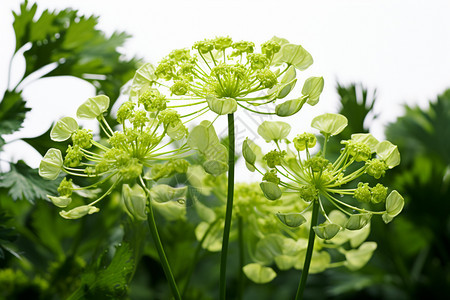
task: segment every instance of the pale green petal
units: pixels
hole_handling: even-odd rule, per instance
[[[153,186],[150,190],[150,194],[151,200],[160,203],[168,202],[169,201],[173,201],[185,203],[186,201],[187,186],[182,187],[178,188],[175,188],[165,184],[160,184]]]
[[[208,160],[203,163],[203,166],[206,172],[212,175],[217,176],[227,171],[228,169],[228,165],[227,163],[223,161],[217,160],[211,159],[213,160]]]
[[[56,123],[53,127],[50,133],[50,136],[53,141],[60,142],[64,141],[70,138],[72,134],[73,133],[78,130],[78,124],[75,119],[74,119],[70,117],[64,117],[59,120]]]
[[[256,155],[253,151],[249,145],[249,141],[248,138],[246,138],[243,143],[242,148],[242,152],[243,156],[247,163],[251,164],[249,165],[254,165],[256,160]]]
[[[209,250],[207,251],[216,252],[221,251],[222,246],[223,232],[223,222],[216,222],[211,228],[202,245],[203,248]],[[206,222],[201,222],[195,229],[195,235],[198,241],[202,240],[202,239],[210,226],[212,226]]]
[[[141,186],[137,184],[132,188],[127,184],[122,185],[122,195],[125,206],[128,211],[130,215],[137,219],[142,221],[147,219],[146,210],[147,201],[147,197],[145,192]]]
[[[216,214],[213,209],[210,208],[205,205],[200,201],[196,201],[194,207],[197,213],[201,220],[208,222],[206,223],[211,223],[215,221],[217,218]]]
[[[324,224],[316,226],[313,227],[313,228],[315,232],[318,237],[327,240],[332,238],[341,230],[341,226],[340,226],[336,224],[328,223],[330,224]]]
[[[198,150],[201,152],[203,152],[208,148],[209,144],[209,139],[208,128],[202,125],[195,126],[190,132],[187,140],[187,144],[191,149]]]
[[[280,270],[287,270],[293,268],[297,261],[297,257],[293,256],[285,255],[279,255],[274,258],[274,260],[277,266]]]
[[[378,245],[374,242],[365,242],[358,248],[360,249],[350,250],[345,253],[346,261],[346,265],[351,271],[357,270],[363,267],[369,261]]]
[[[72,201],[73,200],[69,197],[65,196],[61,196],[57,197],[48,195],[47,196],[55,206],[63,208],[68,206]]]
[[[101,95],[90,98],[86,101],[78,108],[77,113],[77,117],[81,119],[94,119],[101,115],[102,114],[108,109],[110,101],[109,97],[105,95]]]
[[[46,153],[43,159],[41,160],[39,168],[39,175],[44,178],[49,180],[53,180],[56,179],[61,171],[63,164],[63,160],[61,152],[59,149],[51,148]]]
[[[302,94],[309,97],[308,98],[307,103],[312,106],[316,105],[319,101],[320,94],[322,93],[324,85],[324,81],[323,77],[309,77],[305,82],[302,89]]]
[[[185,137],[187,132],[186,128],[182,122],[180,121],[179,121],[174,124],[170,124],[167,128],[167,130],[166,132],[168,136],[174,140],[179,140]]]
[[[385,223],[389,223],[396,216],[401,212],[404,206],[404,200],[402,196],[395,190],[390,193],[386,199],[386,211],[382,216],[383,220]]]
[[[302,46],[293,44],[286,44],[282,46],[280,51],[282,54],[282,61],[290,65],[292,65],[297,69],[301,71],[306,70],[309,66],[313,64],[313,59],[310,53],[305,50]]]
[[[279,218],[281,222],[287,226],[292,227],[298,227],[304,223],[306,222],[306,218],[300,213],[276,213],[277,217]]]
[[[272,60],[271,64],[275,66],[280,65],[283,63],[283,54],[280,50],[279,52],[275,53]],[[287,39],[281,38],[274,36],[271,40],[276,42],[282,46],[289,43],[289,42]]]
[[[88,205],[83,205],[85,206],[80,206],[73,209],[69,211],[61,211],[60,214],[63,218],[68,219],[78,219],[86,215],[95,213],[99,211],[100,210],[96,207]]]
[[[379,143],[376,151],[378,156],[380,157],[380,159],[384,160],[386,164],[389,168],[392,168],[400,164],[400,154],[397,146],[392,144],[388,141],[384,141],[380,143]]]
[[[264,121],[258,128],[258,134],[267,142],[269,142],[273,140],[280,140],[286,138],[290,132],[291,128],[291,126],[287,123],[279,121]]]
[[[342,227],[345,227],[346,222],[347,224],[348,219],[347,215],[342,212],[342,211],[336,209],[329,212],[328,216],[332,223],[336,224]]]
[[[372,215],[373,214],[368,213],[365,213],[361,214],[355,214],[350,216],[345,226],[347,229],[352,230],[357,230],[361,229],[367,225],[368,223],[369,225]]]
[[[207,95],[209,96],[206,96],[206,100],[210,109],[214,112],[220,115],[232,114],[233,113],[237,110],[237,103],[235,99],[231,98],[217,98],[211,95]]]
[[[348,123],[348,119],[344,116],[339,114],[326,113],[316,117],[312,120],[311,127],[319,130],[324,135],[333,136],[338,134],[344,130]]]
[[[243,271],[248,278],[254,282],[259,284],[263,284],[267,283],[271,281],[276,277],[276,273],[273,269],[269,267],[265,267],[259,264],[255,263],[250,263],[243,267]]]
[[[351,139],[357,142],[362,143],[366,145],[371,149],[372,153],[376,152],[377,148],[379,144],[379,141],[369,133],[365,133],[365,134],[360,133],[358,134],[353,134],[351,135]]]
[[[278,185],[272,182],[261,182],[260,185],[261,189],[263,192],[265,197],[270,200],[276,200],[280,198],[282,194],[281,190],[278,186]]]
[[[293,115],[297,113],[303,106],[306,101],[307,97],[302,97],[300,98],[295,99],[291,100],[288,100],[283,103],[277,105],[275,111],[275,113],[279,116],[284,117]]]

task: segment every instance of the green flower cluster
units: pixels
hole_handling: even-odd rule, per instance
[[[295,150],[289,148],[290,141],[286,142],[286,149],[282,150],[280,141],[286,141],[290,130],[290,126],[282,122],[263,122],[258,131],[266,141],[272,140],[278,148],[262,156],[254,143],[247,141],[243,144],[243,155],[251,171],[258,170],[263,176],[263,181],[260,185],[266,197],[271,200],[279,199],[283,191],[292,192],[305,201],[310,203],[311,208],[314,204],[319,205],[320,211],[324,218],[325,223],[313,227],[317,236],[326,240],[331,239],[344,229],[357,230],[364,228],[370,221],[372,215],[382,215],[383,220],[388,223],[403,209],[404,201],[397,191],[393,191],[388,194],[388,188],[379,183],[372,187],[360,180],[361,176],[367,174],[377,179],[384,175],[386,171],[394,167],[400,163],[400,155],[396,146],[387,141],[380,142],[369,134],[353,134],[350,140],[340,142],[344,145],[338,158],[333,162],[325,158],[326,147],[329,137],[339,134],[347,126],[347,120],[344,116],[335,114],[324,114],[313,119],[312,127],[318,129],[325,136],[323,150],[313,155],[310,149],[316,145],[316,138],[310,133],[303,133],[293,139]],[[385,210],[372,210],[355,205],[353,201],[344,201],[344,196],[351,196],[359,202],[376,204],[385,203]],[[331,207],[337,208],[343,216],[340,222],[336,223],[327,212]],[[262,164],[270,172],[264,172],[258,169],[256,162]]]
[[[233,219],[237,220],[231,230],[231,236],[235,237],[240,234],[245,237],[243,246],[245,253],[249,254],[247,261],[242,270],[251,281],[258,283],[266,283],[271,281],[278,275],[272,266],[276,264],[277,270],[302,269],[307,245],[308,231],[301,225],[309,220],[308,203],[299,198],[294,194],[285,194],[279,200],[269,201],[263,196],[257,183],[236,183],[235,188],[235,198],[233,214]],[[213,252],[220,251],[222,246],[223,220],[225,216],[226,192],[225,183],[227,179],[223,176],[214,177],[206,173],[199,167],[192,167],[188,173],[189,181],[199,193],[200,199],[194,207],[197,214],[201,220],[196,227],[195,233],[203,248]],[[318,240],[314,246],[314,252],[311,264],[311,273],[318,273],[333,267],[345,266],[353,270],[360,268],[367,263],[376,247],[375,242],[364,242],[370,233],[370,226],[357,230],[342,230],[338,238],[328,241]],[[330,217],[337,222],[346,217],[339,211],[335,210],[330,213]],[[213,196],[216,200],[216,204],[207,206],[201,203],[207,198],[210,203]],[[292,211],[303,211],[303,213],[292,213]],[[269,172],[264,175],[270,176],[274,173]],[[334,256],[332,252],[342,254]],[[242,226],[238,225],[240,221]]]
[[[260,45],[260,53],[255,53],[255,43],[248,41],[235,42],[229,37],[218,37],[195,42],[191,49],[179,49],[173,51],[163,59],[159,63],[146,78],[149,82],[156,83],[177,99],[197,100],[197,102],[185,104],[184,106],[199,105],[206,105],[195,112],[200,113],[208,108],[220,115],[229,114],[235,112],[238,105],[251,111],[258,112],[253,110],[248,106],[259,106],[286,97],[292,90],[296,83],[296,70],[304,71],[314,62],[311,56],[301,45],[290,44],[287,40],[275,37]],[[316,105],[323,87],[323,77],[312,77],[307,79],[302,91],[303,96],[297,99],[287,101],[273,113],[282,116],[292,115],[298,111],[304,103]],[[261,91],[266,94],[261,96]]]
[[[103,115],[109,106],[109,98],[103,95],[90,98],[78,108],[77,118],[97,119],[107,138],[106,140],[95,141],[91,132],[85,129],[80,129],[76,120],[70,117],[64,117],[57,122],[52,129],[51,134],[52,139],[59,142],[71,139],[73,145],[69,145],[64,158],[60,150],[53,148],[48,150],[41,162],[39,172],[42,177],[51,180],[56,179],[61,171],[73,176],[98,179],[97,183],[84,187],[80,187],[73,184],[71,179],[63,178],[58,189],[59,197],[49,196],[50,200],[57,206],[63,208],[70,206],[72,192],[87,189],[94,189],[108,180],[112,182],[108,190],[95,200],[88,204],[61,211],[60,216],[69,219],[75,219],[100,211],[94,205],[108,195],[116,187],[122,183],[135,183],[142,180],[145,170],[149,169],[155,175],[150,179],[155,181],[163,177],[171,176],[177,173],[183,173],[187,171],[188,164],[185,160],[181,159],[189,150],[186,144],[176,149],[164,149],[177,140],[185,139],[188,131],[177,112],[167,108],[165,97],[160,94],[156,89],[146,88],[136,102],[130,100],[122,104],[117,112],[117,119],[123,130],[113,130],[106,121]],[[125,198],[131,201],[144,201],[141,205],[125,203],[128,209],[139,207],[139,211],[130,212],[142,219],[145,215],[145,202],[147,198],[135,196]],[[161,165],[161,161],[169,161]]]

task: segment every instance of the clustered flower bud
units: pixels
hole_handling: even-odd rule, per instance
[[[315,146],[316,144],[316,137],[311,133],[306,133],[305,131],[305,133],[297,135],[297,137],[293,139],[294,146],[297,151],[302,151],[306,149],[307,148],[311,148]]]
[[[262,157],[270,168],[274,168],[278,165],[281,165],[283,157],[287,154],[286,151],[284,151],[272,150]]]

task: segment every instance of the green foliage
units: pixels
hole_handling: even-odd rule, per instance
[[[1,175],[0,188],[4,188],[8,189],[8,193],[12,198],[14,200],[19,200],[26,199],[32,203],[39,199],[46,199],[48,194],[52,193],[56,189],[59,184],[58,180],[50,183],[39,176],[38,171],[27,166],[23,161],[20,161],[15,164],[10,163],[10,171]]]
[[[0,136],[6,134],[10,134],[20,129],[23,122],[25,118],[25,114],[31,109],[25,107],[26,102],[22,99],[21,92],[9,91],[5,91],[3,99],[0,103]]]

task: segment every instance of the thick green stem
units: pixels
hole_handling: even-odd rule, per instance
[[[235,141],[234,118],[234,114],[228,114],[228,130],[229,148],[228,157],[229,155],[228,185],[227,202],[225,220],[221,254],[220,275],[220,286],[219,284],[220,298],[222,300],[226,300],[226,274],[227,260],[229,239],[229,235],[231,226],[234,191],[234,172],[235,164],[234,160],[235,156]]]
[[[244,241],[243,224],[243,220],[242,216],[238,216],[237,221],[238,219],[238,232],[239,254],[239,266],[238,281],[239,279],[238,286],[238,295],[237,299],[240,300],[244,299],[243,298],[243,294],[245,285],[245,277],[243,272],[244,262],[245,264],[244,251]]]
[[[149,198],[148,211],[148,222],[150,231],[155,243],[156,248],[161,262],[162,267],[171,290],[173,297],[177,300],[181,300],[181,297],[173,275],[162,245],[161,240],[158,233],[151,203],[151,201]]]
[[[315,233],[313,227],[317,225],[319,206],[318,199],[314,200],[312,208],[312,213],[310,229],[307,250],[305,260],[297,292],[295,300],[303,299],[303,293],[305,288],[311,262],[315,237]]]

